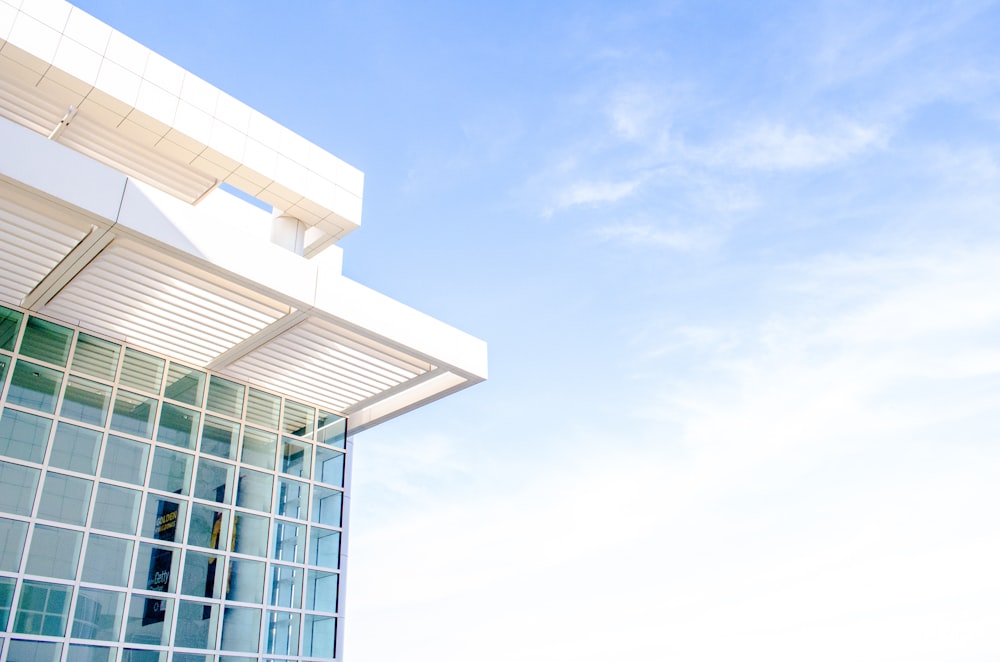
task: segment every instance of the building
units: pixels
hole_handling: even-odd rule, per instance
[[[61,0],[0,0],[0,660],[42,662],[234,662],[245,660],[341,659],[353,434],[486,379],[486,344],[342,276],[339,240],[361,223],[362,173],[193,75]]]

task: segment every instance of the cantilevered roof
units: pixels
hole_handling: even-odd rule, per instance
[[[360,226],[364,174],[336,157],[63,0],[0,0],[0,116],[69,146],[101,162],[190,203],[196,202],[223,181],[302,221],[308,227],[306,255],[313,255]]]

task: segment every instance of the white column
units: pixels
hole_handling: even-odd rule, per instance
[[[277,211],[272,221],[271,241],[276,244],[299,255],[304,255],[305,224],[295,217],[285,215]]]

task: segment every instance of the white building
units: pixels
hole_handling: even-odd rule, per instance
[[[0,0],[0,660],[188,662],[341,658],[352,442],[350,435],[486,379],[486,344],[342,276],[339,239],[360,226],[363,173],[62,0]],[[263,202],[257,206],[228,192],[230,186]]]

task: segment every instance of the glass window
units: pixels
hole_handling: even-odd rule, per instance
[[[20,348],[20,354],[65,368],[67,361],[73,334],[73,330],[55,323],[29,316]]]
[[[168,398],[196,407],[201,406],[206,376],[203,372],[178,364],[171,362],[168,371],[164,395]]]
[[[212,656],[208,656],[200,654],[186,653],[174,652],[172,656],[172,662],[213,662],[215,658]],[[252,660],[251,662],[256,662],[256,660]]]
[[[165,541],[182,541],[183,537],[186,512],[186,502],[162,498],[151,494],[148,495],[140,534],[144,537]]]
[[[132,583],[133,588],[141,589],[158,592],[175,592],[177,572],[180,558],[180,552],[172,548],[153,545],[149,543],[140,543]]]
[[[342,526],[342,506],[343,492],[333,489],[317,486],[313,489],[312,521],[321,524],[338,527]]]
[[[312,445],[305,442],[286,437],[283,437],[282,443],[281,472],[295,476],[308,479],[310,475],[312,449]]]
[[[71,644],[68,650],[66,662],[114,662],[116,657],[116,651],[114,648],[99,646],[93,646],[78,644]]]
[[[51,428],[52,421],[47,418],[11,409],[5,408],[0,416],[0,454],[14,458],[39,463],[43,461]]]
[[[225,598],[232,601],[256,603],[262,603],[265,572],[265,563],[237,558],[231,558],[229,562],[229,576],[227,581]]]
[[[305,656],[315,657],[334,658],[335,653],[337,618],[330,616],[311,615],[307,614],[304,619],[303,652]]]
[[[89,588],[81,588],[78,594],[74,616],[71,636],[85,639],[109,641],[117,641],[123,617],[125,594],[119,592],[93,589]]]
[[[161,651],[142,649],[135,649],[125,648],[122,652],[122,662],[166,662],[168,654],[166,651]],[[157,601],[156,606],[167,606],[161,601]],[[178,659],[175,653],[174,660]]]
[[[13,639],[9,643],[7,655],[8,662],[59,662],[63,644],[50,642],[22,640]]]
[[[92,475],[96,472],[102,437],[101,432],[66,423],[61,421],[57,426],[52,446],[52,450],[49,462],[52,467],[59,468]]]
[[[23,317],[22,313],[0,306],[0,350],[13,351],[17,338],[20,323]]]
[[[307,609],[317,611],[337,613],[338,601],[339,573],[317,570],[308,570],[309,575],[307,593]]]
[[[181,593],[192,596],[211,598],[221,598],[223,579],[223,557],[188,550],[185,554],[185,562],[181,588]]]
[[[200,420],[199,412],[164,402],[162,406],[157,436],[158,441],[184,448],[193,449],[197,438]]]
[[[155,399],[125,391],[119,391],[114,402],[111,424],[111,428],[117,431],[148,439],[152,437],[153,422],[155,418],[157,402]]]
[[[0,518],[0,571],[15,572],[19,570],[27,532],[27,523],[4,518]],[[0,620],[0,631],[2,631],[4,622]]]
[[[246,418],[249,423],[272,429],[277,429],[281,402],[280,397],[252,388],[248,392]]]
[[[228,531],[229,517],[229,511],[210,507],[195,503],[191,508],[191,522],[187,540],[188,544],[211,549],[225,549]]]
[[[108,435],[101,475],[104,478],[138,485],[142,485],[145,481],[150,448],[149,444],[113,435]]]
[[[26,566],[26,573],[61,579],[72,579],[76,578],[82,539],[82,532],[35,524]]]
[[[213,375],[210,376],[206,408],[217,413],[236,418],[242,417],[245,386]]]
[[[311,527],[309,554],[309,563],[315,565],[338,570],[340,559],[340,532],[316,527]]]
[[[149,484],[149,488],[177,494],[188,494],[190,489],[193,465],[193,455],[164,448],[155,448],[153,463]]]
[[[267,611],[267,642],[266,653],[270,654],[295,656],[298,652],[298,647],[300,616],[296,613],[277,611]]]
[[[150,394],[159,394],[165,366],[165,360],[138,351],[131,348],[126,348],[122,365],[120,384],[125,387]]]
[[[200,446],[202,452],[228,459],[235,459],[238,443],[240,424],[206,415]]]
[[[93,514],[91,520],[91,527],[126,534],[134,535],[137,527],[139,510],[140,492],[122,487],[101,483],[98,487]]]
[[[278,480],[277,503],[277,514],[286,517],[305,519],[308,505],[308,486],[304,483],[280,476]]]
[[[321,446],[316,446],[316,471],[315,480],[327,484],[343,487],[344,479],[345,453],[337,450]]]
[[[306,526],[280,520],[274,520],[274,544],[272,558],[283,561],[300,563],[304,562],[306,543]]]
[[[346,448],[346,424],[347,422],[345,418],[331,413],[320,411],[316,439],[321,443],[340,448]]]
[[[21,360],[17,360],[14,366],[7,397],[7,402],[51,414],[55,412],[56,402],[62,384],[63,372]]]
[[[120,346],[81,332],[78,337],[72,363],[72,369],[77,372],[108,381],[113,381],[116,374],[120,352]]]
[[[243,554],[265,557],[267,548],[267,538],[270,522],[268,518],[241,512],[237,512],[234,520],[233,551]]]
[[[198,471],[196,477],[194,492],[194,497],[221,503],[228,503],[232,502],[233,483],[235,468],[231,465],[202,458],[198,462]]]
[[[303,569],[298,567],[277,565],[271,564],[271,578],[269,584],[269,605],[299,609],[301,606]]]
[[[7,370],[11,361],[11,357],[1,354],[0,355],[0,395],[2,395],[4,390],[6,374],[7,374]]]
[[[40,470],[0,461],[0,511],[23,516],[30,516],[33,503],[40,475]]]
[[[278,435],[247,427],[244,430],[241,461],[252,465],[271,470],[275,469],[275,459]]]
[[[133,595],[130,602],[125,631],[125,642],[152,645],[168,645],[171,628],[174,600],[167,598],[155,598],[138,595]],[[127,649],[123,654],[123,659],[140,660],[147,662],[148,658],[126,657]],[[163,661],[167,653],[163,653]]]
[[[314,430],[314,420],[316,412],[314,408],[288,400],[286,399],[283,414],[282,430],[284,434],[303,437],[311,435]]]
[[[82,576],[83,581],[123,587],[127,586],[130,574],[133,545],[132,541],[100,535],[91,533],[88,538]]]
[[[14,578],[0,577],[0,632],[6,632],[13,599],[13,595],[16,581]],[[0,640],[0,646],[2,646],[2,640]]]
[[[69,524],[84,525],[90,508],[90,499],[93,482],[88,480],[56,473],[49,471],[45,476],[37,516],[40,518]]]
[[[177,628],[175,636],[174,646],[180,647],[204,649],[215,649],[216,636],[219,620],[219,605],[193,602],[181,600],[178,605],[178,622],[184,625]]]
[[[13,631],[18,633],[59,637],[65,634],[69,609],[71,586],[28,580],[23,581],[14,623]]]
[[[259,647],[261,613],[260,609],[237,607],[226,607],[224,613],[221,646],[222,650],[256,653]]]
[[[239,471],[237,494],[237,505],[243,507],[265,512],[269,512],[271,507],[271,500],[273,489],[273,476],[256,471],[241,467]]]
[[[106,421],[111,399],[111,387],[75,376],[69,376],[63,401],[60,411],[61,416],[92,425],[103,427]]]

